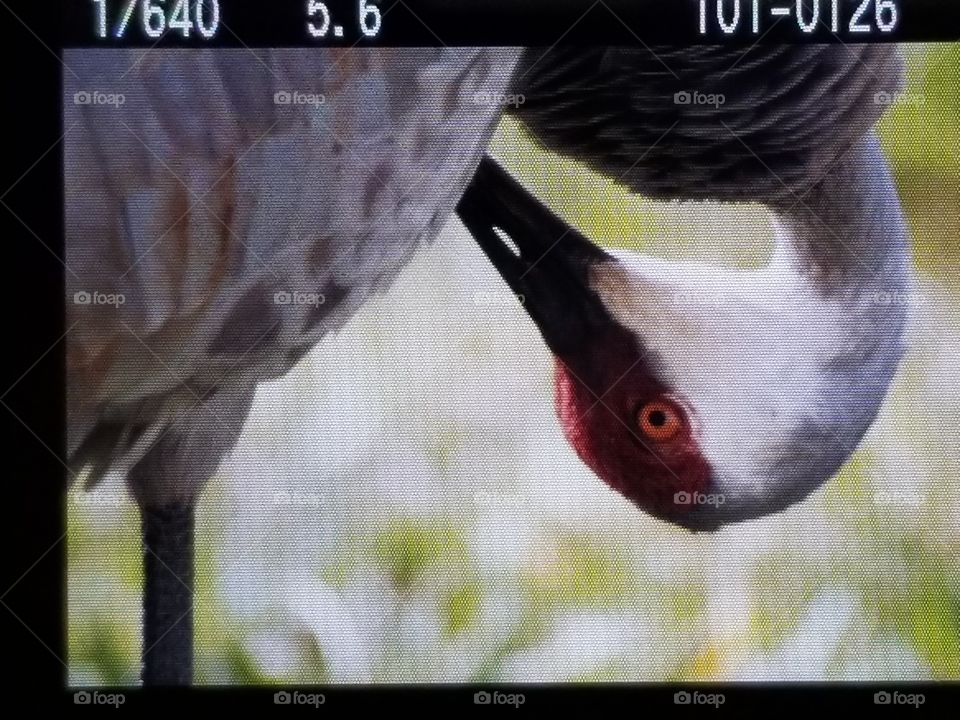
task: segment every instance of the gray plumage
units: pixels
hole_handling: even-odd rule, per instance
[[[93,481],[109,468],[132,473],[129,481],[141,500],[169,501],[194,494],[238,436],[257,382],[281,376],[326,333],[342,325],[369,296],[387,286],[417,246],[433,237],[446,221],[481,156],[499,114],[498,105],[481,100],[504,91],[518,52],[507,50],[358,50],[290,49],[254,53],[244,50],[190,51],[69,51],[64,59],[72,72],[65,73],[65,139],[69,442],[71,465],[91,468]],[[125,297],[120,307],[74,303],[75,294],[96,292]],[[123,95],[122,105],[73,103],[76,92]]]
[[[541,49],[528,49],[518,66],[514,85],[526,100],[514,112],[537,142],[554,152],[574,158],[641,195],[661,199],[707,199],[750,202],[788,200],[792,192],[801,192],[873,125],[887,107],[875,101],[877,93],[892,93],[900,87],[902,68],[898,50],[892,45],[758,46],[751,48],[714,46],[631,48],[553,48],[545,55]],[[692,93],[725,97],[721,105],[693,102]],[[689,104],[677,104],[677,93],[691,93]]]

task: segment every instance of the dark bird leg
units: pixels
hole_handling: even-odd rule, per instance
[[[127,474],[127,486],[140,508],[144,546],[144,576],[142,678],[144,686],[191,685],[193,678],[193,615],[195,510],[205,485],[236,441],[252,400],[254,388],[250,385],[238,385],[227,388],[201,388],[190,393],[204,392],[202,408],[180,417],[177,424],[164,430],[161,437]]]
[[[143,686],[190,685],[193,677],[193,614],[194,562],[194,503],[183,502],[159,506],[141,505],[141,515],[144,550],[144,572],[142,678]]]

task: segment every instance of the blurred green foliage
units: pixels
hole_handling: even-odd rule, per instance
[[[427,570],[440,564],[445,560],[465,564],[469,561],[463,536],[463,529],[455,527],[442,520],[432,522],[427,518],[400,518],[395,520],[379,535],[373,539],[373,554],[377,564],[385,571],[399,593],[404,596],[412,591],[416,582],[422,579]]]
[[[881,121],[878,128],[884,147],[891,159],[906,212],[914,234],[914,248],[918,268],[942,281],[957,285],[960,281],[957,264],[960,257],[960,125],[960,44],[912,47],[906,54],[908,60],[907,83],[902,101],[896,104]]]

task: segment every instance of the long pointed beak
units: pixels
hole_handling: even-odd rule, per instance
[[[554,354],[562,357],[582,347],[591,334],[612,321],[598,295],[591,289],[589,280],[591,265],[614,259],[549,210],[492,159],[484,157],[457,208],[460,218],[512,290],[519,298]]]

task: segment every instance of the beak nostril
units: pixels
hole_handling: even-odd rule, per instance
[[[515,256],[519,258],[522,256],[521,251],[512,238],[503,229],[498,226],[493,226],[493,230],[504,244],[510,251]]]

